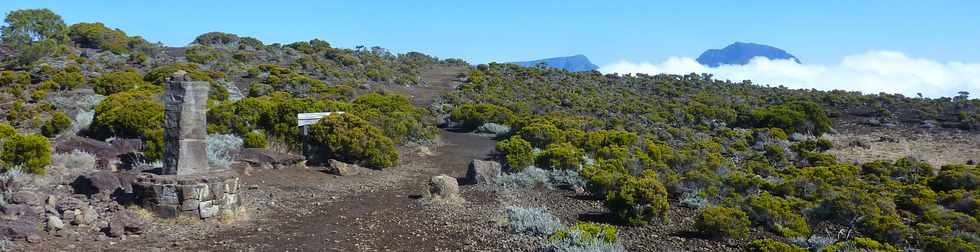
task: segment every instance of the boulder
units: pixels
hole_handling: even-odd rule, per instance
[[[808,137],[807,136],[800,133],[792,133],[791,135],[790,133],[789,140],[790,140],[795,142],[807,140]]]
[[[493,123],[485,123],[477,128],[476,133],[484,133],[493,134],[497,137],[505,136],[511,131],[511,127],[504,125]]]
[[[0,211],[3,215],[12,217],[27,216],[33,216],[39,213],[32,207],[28,205],[24,204],[7,204],[7,205],[0,207]]]
[[[0,222],[0,239],[12,240],[19,239],[23,239],[29,236],[34,235],[38,232],[37,225],[37,220],[26,220],[22,219],[12,220],[5,220]]]
[[[428,194],[429,198],[435,201],[457,201],[461,199],[459,193],[459,186],[456,179],[447,175],[437,175],[430,178]]]
[[[278,152],[266,149],[258,148],[245,148],[240,151],[235,160],[247,164],[251,167],[260,168],[273,168],[278,169],[301,164],[305,161],[305,157],[298,155],[287,153]]]
[[[96,196],[100,198],[107,198],[118,189],[122,188],[120,180],[112,172],[106,171],[99,171],[79,176],[72,184],[76,194],[84,194],[90,197]]]
[[[48,231],[55,231],[60,230],[64,228],[64,222],[58,217],[54,215],[48,215],[46,225]]]
[[[937,122],[933,120],[926,120],[922,122],[922,124],[918,127],[925,129],[931,129],[936,127]]]
[[[14,204],[25,204],[29,205],[34,206],[40,205],[41,201],[39,196],[32,192],[28,191],[19,191],[12,194],[10,200]]]
[[[95,223],[98,217],[98,213],[92,206],[86,206],[76,210],[76,215],[72,223],[75,225],[90,225]]]
[[[326,170],[328,173],[340,176],[348,176],[357,174],[363,168],[354,164],[350,164],[346,163],[333,159],[328,159],[328,165]]]
[[[142,234],[147,226],[147,221],[138,216],[130,210],[126,210],[115,213],[117,214],[110,220],[107,235],[114,237],[119,237],[126,234]]]
[[[502,171],[502,167],[500,163],[493,161],[486,161],[482,160],[474,159],[470,164],[468,168],[466,176],[465,181],[470,184],[489,183],[494,181],[498,177],[499,177]]]

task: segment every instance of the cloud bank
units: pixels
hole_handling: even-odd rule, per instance
[[[772,60],[762,57],[753,58],[747,65],[725,65],[715,68],[701,65],[692,58],[680,57],[672,57],[658,64],[646,62],[638,63],[623,61],[600,67],[602,73],[637,73],[654,74],[665,73],[674,74],[709,73],[718,79],[726,79],[734,81],[749,80],[756,84],[775,86],[781,85],[791,88],[860,91],[864,93],[898,93],[913,97],[920,93],[927,97],[953,97],[960,91],[969,91],[972,97],[980,97],[980,63],[947,62],[943,63],[927,59],[911,58],[900,52],[890,51],[870,51],[865,53],[847,56],[842,59],[840,63],[833,65],[798,64],[790,60]]]

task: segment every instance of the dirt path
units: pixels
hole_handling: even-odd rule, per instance
[[[283,200],[270,207],[274,210],[243,224],[197,240],[193,239],[183,242],[175,242],[171,245],[179,249],[222,251],[389,251],[421,251],[460,250],[460,246],[452,241],[459,240],[461,234],[442,228],[449,223],[438,223],[427,216],[418,198],[430,177],[439,173],[459,177],[464,176],[468,163],[473,159],[484,158],[493,150],[494,142],[486,137],[470,134],[445,132],[441,134],[443,145],[435,148],[432,156],[421,157],[407,153],[403,155],[403,165],[389,170],[340,178],[317,171],[296,169],[262,172],[245,178],[246,186],[269,187],[270,198]],[[257,204],[261,209],[266,204]]]

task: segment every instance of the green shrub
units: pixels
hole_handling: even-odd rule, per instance
[[[27,169],[31,173],[42,175],[46,172],[45,168],[50,162],[50,145],[47,138],[39,135],[18,135],[9,136],[3,143],[2,154],[0,154],[0,161],[9,166],[22,166]]]
[[[539,167],[546,168],[568,170],[578,170],[580,165],[584,160],[584,152],[570,143],[561,143],[559,144],[550,144],[537,158],[537,163]]]
[[[941,168],[938,176],[930,183],[930,186],[937,191],[944,191],[956,189],[974,190],[980,188],[980,169],[975,166],[959,165],[946,165]]]
[[[857,226],[861,232],[877,240],[893,243],[899,243],[905,240],[909,235],[910,231],[909,227],[902,222],[900,216],[896,214],[887,215],[885,214],[874,214],[876,215],[866,216],[860,220]]]
[[[52,137],[71,127],[72,122],[70,118],[62,112],[55,112],[52,118],[44,123],[41,128],[42,135],[48,137]]]
[[[626,147],[635,145],[638,140],[638,135],[635,133],[625,131],[613,130],[600,130],[586,133],[585,138],[581,143],[575,142],[578,144],[585,150],[589,152],[595,152],[603,147],[612,146],[617,146]],[[570,142],[574,142],[569,139]]]
[[[584,244],[591,243],[593,240],[611,244],[617,242],[617,229],[611,225],[605,224],[579,223],[567,229],[557,231],[551,239],[565,239],[570,237],[572,232],[580,232],[581,236],[579,238],[584,240],[578,242]]]
[[[220,58],[222,56],[222,52],[209,46],[197,45],[192,45],[186,49],[186,53],[185,56],[188,61],[200,64],[208,64]]]
[[[255,130],[248,133],[244,135],[244,148],[265,148],[267,145],[267,136],[263,131]]]
[[[769,229],[778,233],[785,237],[791,237],[804,236],[810,234],[810,228],[804,217],[800,215],[798,210],[794,209],[793,205],[790,200],[780,197],[771,195],[767,191],[760,194],[751,196],[749,199],[748,211],[750,218],[754,221],[763,225]]]
[[[102,101],[96,106],[94,118],[91,126],[96,134],[100,137],[104,138],[112,136],[125,137],[136,137],[141,138],[149,131],[163,128],[162,127],[164,116],[164,107],[162,103],[155,98],[155,94],[145,91],[132,91],[128,92],[120,92],[109,96]]]
[[[835,243],[826,247],[820,251],[831,252],[838,252],[861,251],[892,252],[898,252],[899,250],[894,247],[894,246],[876,241],[871,239],[862,237],[858,237],[853,239],[853,240]]]
[[[382,130],[386,136],[398,143],[405,141],[418,141],[431,139],[436,133],[437,128],[425,123],[430,117],[427,110],[413,106],[409,100],[404,96],[398,95],[387,95],[376,93],[371,93],[356,98],[353,102],[353,107],[348,111],[369,122]]]
[[[31,84],[31,77],[28,72],[14,71],[2,71],[0,74],[0,87],[14,87],[23,86]]]
[[[753,252],[807,252],[807,250],[801,247],[794,245],[785,243],[771,239],[762,239],[758,240],[755,240],[750,243],[746,249],[746,251]]]
[[[670,221],[667,215],[669,207],[667,196],[667,190],[659,180],[655,172],[648,170],[638,177],[630,176],[623,176],[618,183],[618,188],[613,191],[609,191],[606,197],[606,205],[616,216],[630,224],[634,225],[645,224],[652,220],[659,220],[665,223]]]
[[[235,34],[220,32],[209,32],[200,35],[195,38],[194,43],[196,44],[208,46],[220,46],[227,45],[240,42],[241,38]]]
[[[81,47],[107,50],[117,54],[127,53],[129,49],[128,46],[130,39],[124,32],[118,29],[111,29],[102,24],[103,23],[79,23],[71,25],[68,29],[68,34],[72,42],[76,43]]]
[[[344,114],[333,114],[322,119],[318,123],[311,125],[309,129],[310,139],[313,143],[322,147],[325,151],[324,156],[328,158],[332,158],[347,162],[357,163],[366,166],[378,168],[392,167],[398,163],[398,152],[395,148],[392,140],[387,137],[378,129],[359,117],[346,113]]]
[[[920,247],[925,251],[948,252],[978,251],[980,246],[965,240],[959,237],[946,238],[942,238],[934,236],[926,236],[921,238]]]
[[[530,124],[522,127],[515,134],[530,142],[534,147],[543,148],[553,143],[564,142],[563,132],[554,125],[548,122],[534,122]]]
[[[476,105],[472,104],[465,104],[455,108],[450,112],[450,120],[458,122],[462,122],[461,128],[469,130],[473,130],[485,123],[509,124],[513,117],[513,112],[506,108],[491,104],[480,104]]]
[[[533,164],[534,158],[533,148],[530,143],[517,136],[501,141],[496,144],[496,151],[502,154],[504,158],[504,164],[512,170],[515,171],[519,171]]]
[[[99,94],[108,96],[119,92],[135,90],[139,87],[146,84],[140,74],[134,70],[122,71],[105,73],[95,79],[93,86],[96,93]]]
[[[937,201],[937,194],[927,186],[918,184],[911,185],[908,185],[902,188],[902,192],[895,198],[896,207],[900,209],[911,211],[915,213],[921,213],[926,210],[926,209],[935,205]]]
[[[68,65],[61,71],[57,72],[51,76],[51,81],[57,83],[60,89],[65,90],[74,88],[80,85],[85,82],[85,76],[81,72],[80,68],[75,65]]]
[[[811,133],[815,135],[819,135],[829,131],[831,128],[832,124],[825,111],[816,103],[805,101],[793,101],[784,104],[753,110],[750,115],[744,115],[740,116],[740,124],[744,126],[753,127],[778,128],[795,133]]]
[[[749,230],[750,222],[746,213],[740,209],[723,207],[707,207],[702,210],[697,217],[695,225],[700,232],[713,236],[725,236],[738,238],[747,237]]]
[[[0,123],[0,140],[13,136],[17,134],[17,132],[15,128],[6,123]]]

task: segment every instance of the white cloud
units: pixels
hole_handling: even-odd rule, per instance
[[[909,96],[915,96],[917,92],[929,97],[954,96],[960,91],[969,91],[974,98],[980,96],[980,63],[947,62],[943,63],[927,59],[911,58],[900,52],[888,51],[872,51],[864,53],[846,56],[836,65],[818,65],[798,64],[789,60],[771,60],[760,57],[755,58],[745,65],[724,65],[716,68],[712,68],[698,64],[694,59],[683,57],[672,57],[658,64],[649,62],[637,63],[622,61],[601,67],[600,71],[606,73],[644,73],[649,74],[668,73],[672,74],[707,73],[713,74],[717,79],[728,79],[733,81],[750,80],[755,84],[775,86],[781,85],[791,88],[812,88],[822,90],[838,89],[868,93],[899,93]]]

